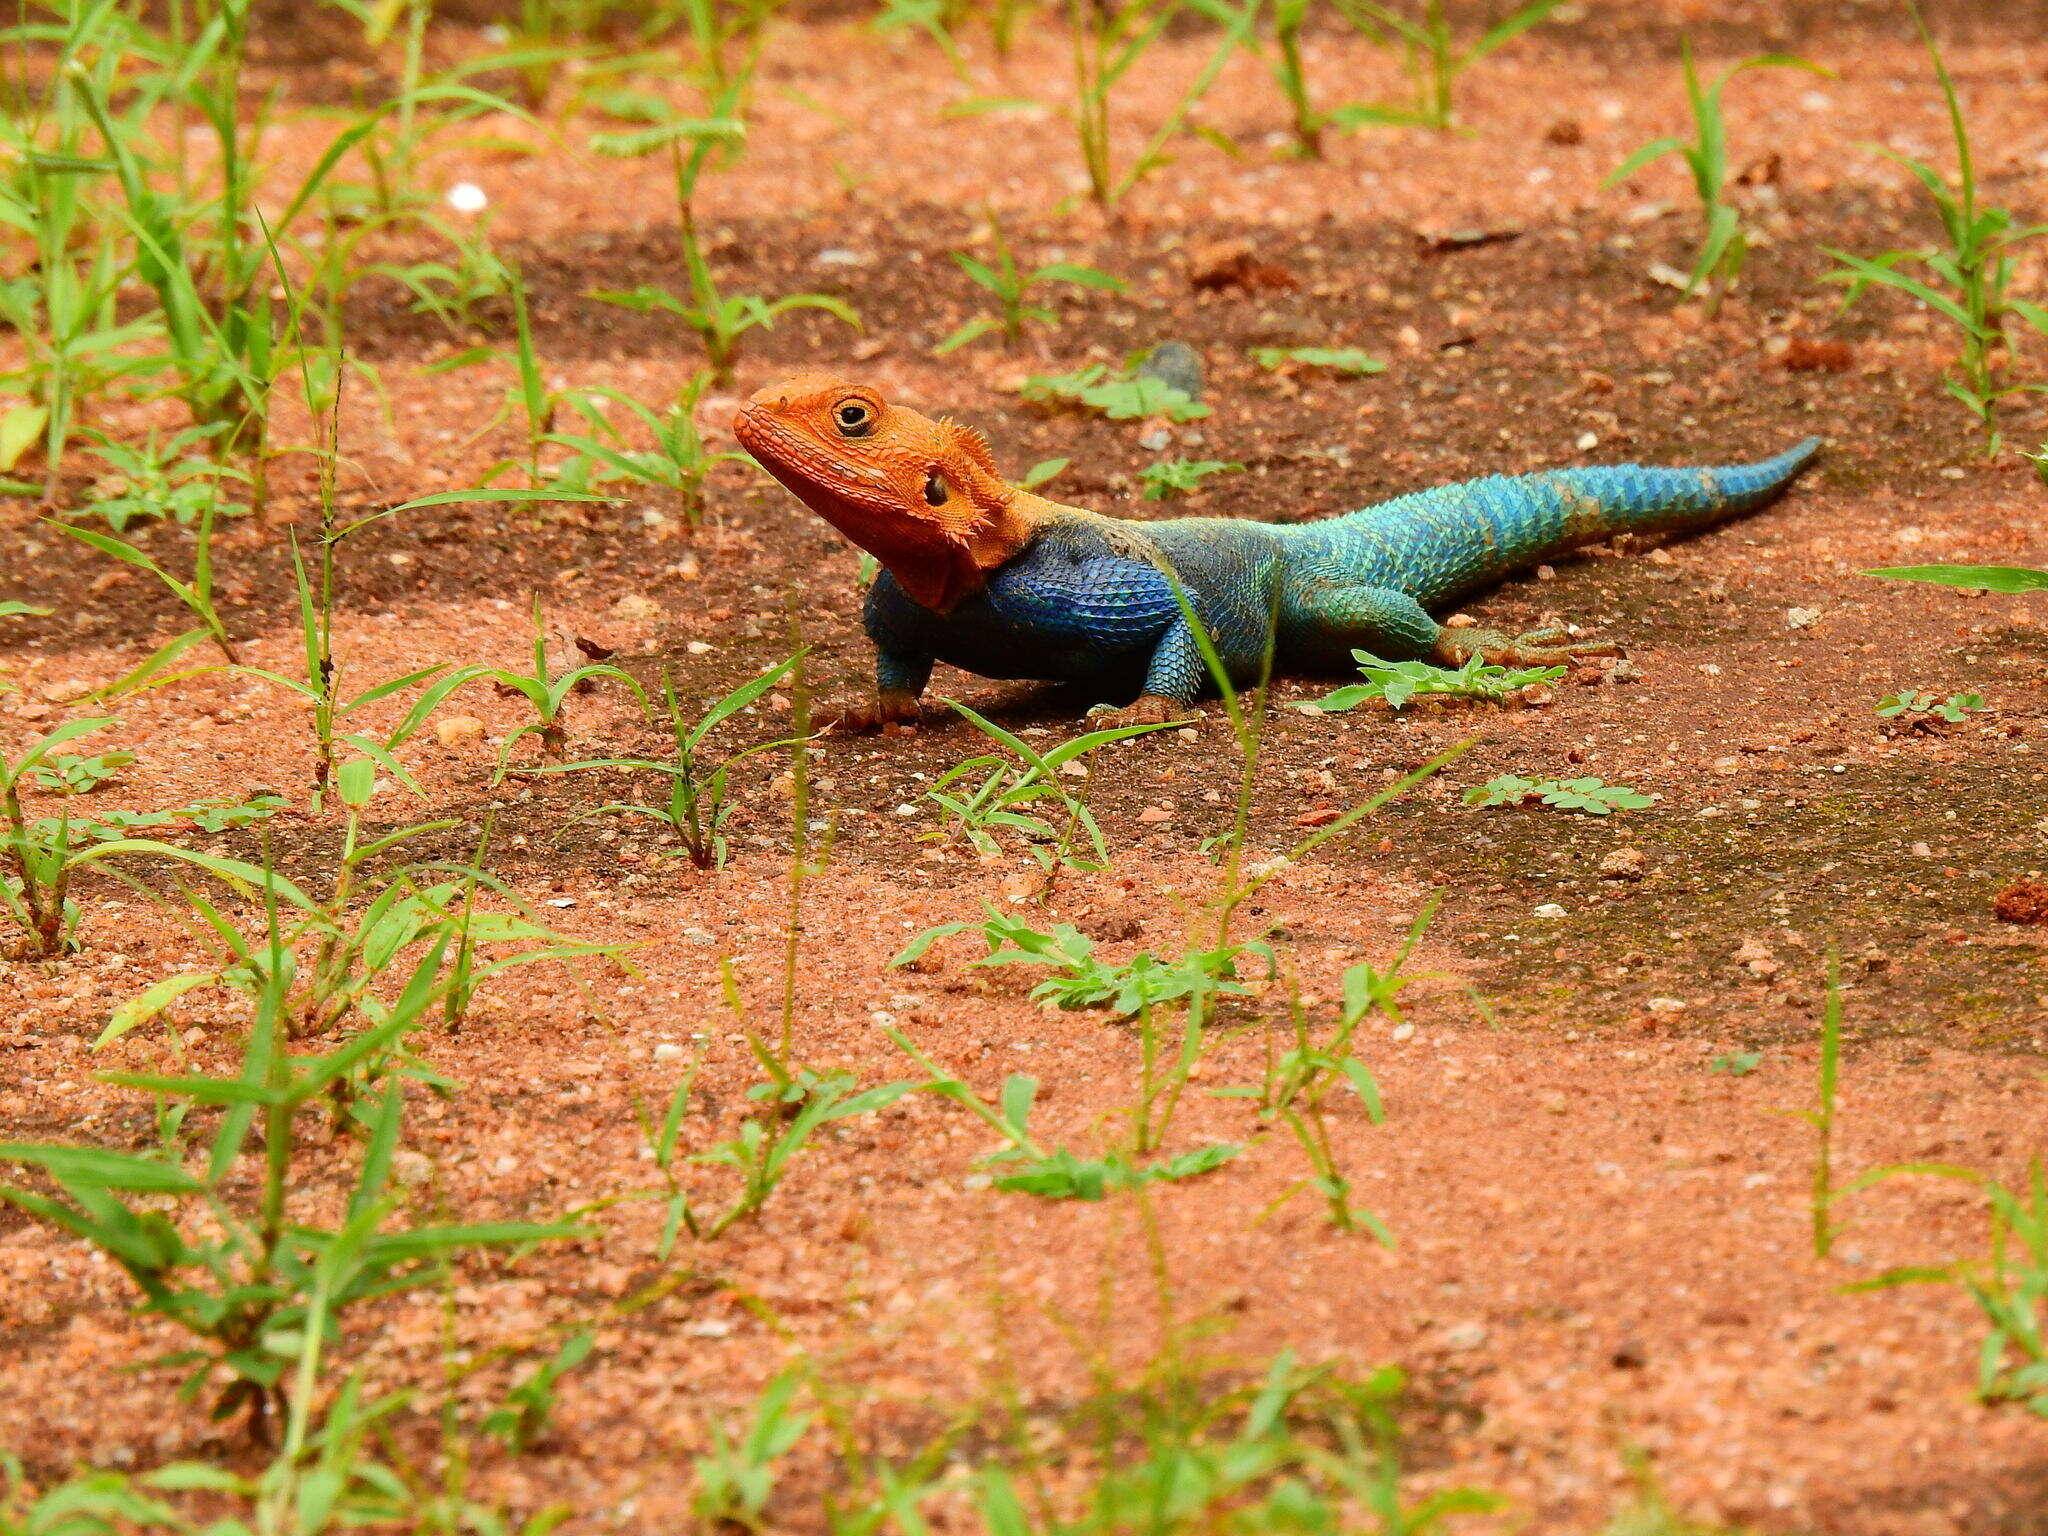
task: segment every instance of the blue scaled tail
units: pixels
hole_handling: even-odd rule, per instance
[[[1666,532],[1701,527],[1750,510],[1769,500],[1801,472],[1820,450],[1821,439],[1811,438],[1756,464],[1716,467],[1660,468],[1630,465],[1558,470],[1512,477],[1496,476],[1414,493],[1327,521],[1287,526],[1282,530],[1296,574],[1311,581],[1379,586],[1404,591],[1427,608],[1552,555],[1621,532]]]

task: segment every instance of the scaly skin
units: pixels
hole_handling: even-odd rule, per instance
[[[1235,683],[1259,675],[1270,635],[1277,667],[1319,670],[1346,667],[1353,649],[1456,666],[1475,653],[1499,665],[1548,665],[1615,646],[1565,644],[1556,630],[1511,637],[1477,628],[1446,629],[1427,611],[1539,560],[1618,533],[1690,530],[1749,510],[1771,499],[1813,459],[1818,438],[1752,466],[1675,469],[1616,466],[1489,478],[1423,491],[1325,521],[1290,526],[1210,517],[1136,523],[1053,502],[1005,482],[979,432],[888,403],[872,388],[809,372],[755,393],[734,421],[738,439],[778,481],[884,566],[866,602],[865,626],[878,647],[876,707],[843,718],[845,729],[916,721],[933,663],[940,660],[987,677],[1069,681],[1138,700],[1117,718],[1147,723],[1180,717],[1212,682],[1174,587],[1177,582]]]

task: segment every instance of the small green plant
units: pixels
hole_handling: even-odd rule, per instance
[[[1211,415],[1211,408],[1170,384],[1151,375],[1122,372],[1112,375],[1104,364],[1091,364],[1065,375],[1027,377],[1022,387],[1022,398],[1029,403],[1074,405],[1099,412],[1112,420],[1135,420],[1161,416],[1178,423]]]
[[[207,810],[200,806],[183,813],[104,813],[92,818],[73,817],[69,801],[96,785],[94,764],[130,756],[116,751],[91,760],[57,754],[57,747],[118,723],[108,717],[69,720],[10,759],[0,755],[0,913],[18,930],[27,956],[45,959],[76,947],[75,933],[82,914],[71,893],[74,876],[87,867],[99,868],[122,883],[135,884],[117,865],[130,856],[164,856],[230,879],[247,867],[158,841],[130,837],[131,831]],[[56,815],[32,815],[23,801],[24,789],[40,789],[59,796]]]
[[[599,815],[648,818],[668,829],[681,844],[677,851],[699,869],[722,868],[728,848],[723,825],[733,809],[728,799],[732,770],[747,758],[791,744],[786,739],[761,742],[725,756],[714,768],[702,760],[706,740],[719,725],[757,702],[800,663],[801,652],[713,702],[694,722],[686,719],[676,693],[672,674],[664,670],[661,719],[674,744],[669,760],[638,757],[595,758],[522,770],[529,773],[607,770],[658,775],[669,780],[668,796],[660,803],[612,802],[582,813],[571,823]]]
[[[697,1481],[691,1505],[710,1529],[760,1530],[778,1479],[776,1463],[802,1440],[812,1421],[812,1414],[793,1410],[792,1405],[804,1375],[794,1367],[773,1378],[755,1405],[752,1424],[738,1437],[719,1416],[706,1416],[712,1443],[711,1453],[693,1458]]]
[[[1222,32],[1210,56],[1134,158],[1119,172],[1115,164],[1111,101],[1119,83],[1158,40],[1182,8],[1173,0],[1069,0],[1068,13],[1077,101],[1067,113],[1074,126],[1092,200],[1114,215],[1123,199],[1143,178],[1168,161],[1167,149],[1237,49],[1250,42],[1262,0],[1244,0],[1235,7],[1222,0],[1203,0],[1192,7],[1219,24]]]
[[[236,665],[239,659],[215,600],[212,543],[215,519],[222,509],[217,497],[218,477],[188,481],[206,492],[197,505],[191,579],[180,580],[136,545],[117,537],[52,519],[48,526],[120,562],[155,577],[197,620],[200,626],[178,636],[157,649],[141,666],[108,691],[114,693],[134,686],[176,660],[194,646],[211,640],[229,665]],[[125,526],[125,515],[117,526]]]
[[[1531,780],[1517,775],[1500,775],[1481,786],[1470,787],[1464,793],[1464,804],[1480,807],[1520,805],[1535,799],[1546,805],[1603,817],[1617,810],[1644,809],[1657,799],[1625,786],[1610,785],[1597,778]]]
[[[2048,1418],[2048,1175],[2038,1157],[2030,1163],[2025,1186],[2016,1190],[1979,1171],[1937,1163],[1910,1163],[1871,1170],[1845,1189],[1844,1194],[1904,1175],[1927,1175],[1976,1187],[1986,1198],[1990,1227],[1987,1258],[1944,1265],[1897,1268],[1845,1288],[1851,1291],[1867,1291],[1916,1283],[1950,1284],[1967,1292],[1990,1327],[1978,1355],[1976,1395],[1985,1403],[2019,1403],[2036,1416]]]
[[[529,1451],[545,1432],[554,1409],[557,1388],[563,1378],[587,1360],[595,1344],[595,1331],[584,1329],[572,1334],[551,1357],[507,1392],[504,1404],[485,1417],[480,1427],[483,1433],[500,1439],[513,1455]]]
[[[1989,707],[1982,695],[1974,692],[1949,694],[1946,699],[1929,692],[1906,689],[1881,698],[1874,711],[1879,717],[1912,726],[1930,723],[1937,719],[1952,724],[1965,724],[1971,714],[1989,712]]]
[[[1354,377],[1375,375],[1385,371],[1386,364],[1358,348],[1331,348],[1311,346],[1263,347],[1251,349],[1250,356],[1260,367],[1276,371],[1290,364],[1319,369]]]
[[[978,967],[1016,965],[1048,968],[1060,972],[1030,989],[1031,1000],[1066,1010],[1103,1006],[1120,1015],[1134,1015],[1174,1002],[1251,994],[1237,971],[1241,957],[1265,958],[1270,972],[1275,957],[1264,943],[1228,944],[1207,950],[1192,950],[1170,961],[1143,950],[1124,963],[1096,959],[1094,942],[1067,923],[1043,932],[983,901],[986,921],[947,923],[923,931],[889,962],[893,968],[917,963],[936,942],[970,931],[983,939],[988,952],[968,963]]]
[[[1816,1134],[1816,1151],[1810,1189],[1811,1237],[1815,1257],[1827,1258],[1844,1225],[1836,1220],[1833,1207],[1844,1192],[1835,1189],[1833,1159],[1840,1061],[1842,1016],[1839,956],[1831,950],[1828,956],[1815,1105],[1812,1109],[1793,1112],[1812,1126]]]
[[[734,1223],[759,1211],[781,1183],[793,1161],[825,1124],[883,1110],[920,1085],[905,1080],[858,1091],[851,1073],[792,1073],[782,1060],[773,1064],[778,1081],[769,1083],[761,1101],[764,1107],[741,1121],[734,1136],[688,1157],[690,1163],[729,1168],[739,1175],[742,1185],[730,1204],[716,1216],[702,1221],[686,1203],[681,1219],[695,1237],[707,1242],[716,1239]]]
[[[1548,683],[1565,675],[1566,667],[1513,668],[1486,663],[1477,652],[1457,669],[1442,668],[1423,661],[1388,662],[1360,649],[1351,652],[1367,682],[1342,687],[1316,703],[1316,708],[1325,713],[1345,712],[1373,700],[1381,700],[1397,712],[1418,696],[1443,696],[1500,700],[1526,687]]]
[[[1144,467],[1139,476],[1145,500],[1158,501],[1200,490],[1206,480],[1215,475],[1241,471],[1246,467],[1240,463],[1210,460],[1195,461],[1177,458],[1155,462]]]
[[[1096,1457],[1084,1477],[1061,1456],[1034,1455],[1022,1470],[991,1458],[975,1478],[976,1510],[988,1536],[1116,1536],[1125,1532],[1369,1532],[1376,1536],[1440,1536],[1458,1516],[1497,1511],[1502,1502],[1474,1489],[1454,1487],[1412,1500],[1403,1492],[1396,1411],[1406,1380],[1394,1367],[1355,1378],[1336,1365],[1303,1367],[1285,1350],[1262,1372],[1234,1389],[1218,1390],[1212,1378],[1151,1382],[1088,1408]]]
[[[48,759],[46,765],[32,770],[31,777],[37,787],[47,792],[72,796],[90,794],[110,783],[117,782],[121,771],[137,761],[134,753],[123,750],[114,750],[86,758],[71,754],[58,754]]]
[[[995,297],[999,314],[973,318],[956,329],[932,350],[942,356],[988,334],[1000,334],[1006,346],[1016,346],[1027,322],[1055,326],[1060,322],[1055,310],[1025,301],[1029,290],[1054,283],[1103,291],[1123,292],[1127,286],[1120,280],[1095,268],[1064,262],[1054,263],[1026,272],[1019,269],[1000,225],[992,213],[986,214],[996,259],[993,265],[959,250],[948,253],[956,265],[973,282]]]
[[[1756,1070],[1763,1060],[1763,1054],[1759,1051],[1725,1053],[1715,1056],[1708,1064],[1708,1070],[1712,1073],[1736,1077],[1748,1075]]]
[[[1008,754],[988,753],[960,762],[940,777],[925,794],[954,821],[951,831],[922,834],[927,839],[961,839],[983,856],[996,857],[1004,851],[998,833],[1013,833],[1024,839],[1028,853],[1050,877],[1060,870],[1098,871],[1111,861],[1104,837],[1084,798],[1067,789],[1062,781],[1077,765],[1085,770],[1087,756],[1105,745],[1166,728],[1162,725],[1135,725],[1084,733],[1041,753],[1021,738],[955,700],[947,704]],[[1032,808],[1054,806],[1064,817],[1058,828]],[[1077,852],[1076,843],[1084,838],[1092,858]],[[983,775],[978,786],[969,782],[977,775]]]
[[[1832,79],[1832,72],[1792,54],[1778,53],[1758,55],[1736,63],[1703,89],[1697,74],[1689,38],[1681,38],[1681,59],[1688,99],[1694,122],[1694,139],[1690,143],[1674,138],[1658,138],[1632,152],[1602,183],[1610,187],[1628,179],[1666,154],[1679,153],[1689,168],[1706,222],[1700,247],[1682,297],[1689,298],[1705,286],[1707,315],[1716,314],[1726,293],[1740,275],[1749,248],[1740,210],[1727,197],[1727,141],[1722,95],[1729,82],[1743,71],[1764,68],[1797,68]]]
[[[968,1084],[944,1069],[896,1028],[885,1030],[893,1042],[929,1074],[922,1087],[961,1105],[1002,1136],[1009,1145],[981,1160],[986,1168],[1022,1165],[991,1180],[992,1186],[1000,1191],[1033,1194],[1042,1198],[1100,1201],[1113,1192],[1135,1189],[1151,1183],[1180,1181],[1212,1171],[1238,1155],[1241,1147],[1220,1143],[1206,1145],[1181,1155],[1141,1165],[1118,1150],[1099,1158],[1081,1158],[1064,1147],[1048,1151],[1032,1137],[1029,1120],[1038,1089],[1037,1080],[1021,1073],[1007,1076],[993,1106],[985,1102]]]
[[[605,662],[590,662],[556,676],[552,666],[547,629],[538,593],[533,599],[533,663],[530,672],[477,668],[469,669],[468,680],[490,682],[502,692],[525,698],[536,718],[519,726],[506,736],[500,748],[494,785],[503,781],[511,755],[518,742],[530,735],[538,738],[544,755],[559,756],[566,750],[567,735],[562,716],[569,694],[602,678],[623,683],[645,708],[648,700],[638,681],[618,666]]]
[[[141,446],[125,445],[95,429],[86,429],[96,446],[89,451],[107,467],[96,478],[84,511],[104,519],[118,534],[137,518],[164,518],[190,527],[209,515],[232,515],[248,509],[222,501],[221,480],[249,483],[250,473],[195,452],[225,431],[223,424],[187,428],[162,441],[154,428]]]
[[[700,371],[686,384],[673,404],[660,414],[622,392],[602,387],[573,392],[563,398],[567,407],[583,418],[589,430],[582,433],[552,432],[543,440],[570,449],[572,456],[552,467],[552,482],[578,491],[617,481],[662,487],[676,494],[686,523],[695,527],[704,509],[703,485],[712,470],[722,463],[752,464],[750,456],[736,451],[707,452],[694,415],[710,374]],[[620,406],[644,427],[651,446],[636,449],[597,403],[606,399]]]
[[[240,1069],[233,1076],[108,1072],[99,1079],[176,1105],[220,1109],[212,1141],[191,1169],[181,1159],[54,1144],[0,1144],[0,1162],[38,1171],[60,1196],[0,1185],[0,1200],[91,1244],[124,1269],[143,1293],[143,1308],[191,1334],[195,1346],[168,1359],[191,1367],[186,1390],[196,1393],[219,1374],[227,1378],[213,1410],[218,1419],[244,1412],[252,1435],[267,1439],[270,1414],[293,1406],[285,1378],[312,1333],[332,1339],[352,1306],[434,1278],[454,1255],[487,1247],[513,1247],[584,1235],[587,1230],[564,1223],[509,1222],[384,1228],[396,1208],[391,1175],[405,1108],[402,1084],[392,1078],[378,1096],[360,1165],[339,1226],[325,1227],[293,1214],[293,1192],[302,1174],[302,1109],[323,1097],[370,1056],[419,1026],[437,1002],[443,945],[421,957],[383,1021],[322,1056],[293,1056],[286,1049],[290,968],[274,925]],[[259,1152],[255,1210],[239,1208],[246,1159]]]
[[[2008,346],[2007,323],[2016,318],[2039,333],[2048,334],[2048,309],[2010,295],[2019,248],[2048,232],[2048,224],[2017,225],[2010,210],[1981,203],[1969,132],[1944,59],[1916,4],[1907,4],[1931,58],[1946,106],[1958,164],[1955,182],[1923,162],[1876,145],[1871,148],[1909,170],[1933,200],[1947,240],[1946,246],[1883,253],[1871,259],[1823,246],[1842,265],[1827,278],[1845,285],[1844,309],[1875,285],[1898,289],[1954,323],[1960,336],[1961,354],[1944,384],[1985,430],[1988,452],[1996,452],[2002,438],[1995,418],[1999,402],[2011,394],[2045,387],[2002,380]],[[1900,269],[1918,266],[1924,277]]]
[[[715,386],[730,383],[740,338],[755,328],[772,328],[777,318],[796,310],[819,310],[858,330],[859,318],[843,300],[827,294],[803,293],[770,300],[751,294],[725,295],[713,277],[697,228],[695,210],[698,184],[717,153],[741,142],[746,131],[742,115],[758,53],[757,44],[743,67],[718,90],[703,118],[682,117],[657,98],[650,98],[644,114],[648,124],[638,129],[593,137],[590,148],[599,154],[630,157],[666,152],[672,168],[681,252],[690,296],[684,300],[665,289],[644,285],[629,291],[597,290],[589,297],[642,313],[671,313],[700,338]]]
[[[1418,14],[1378,0],[1338,0],[1340,10],[1364,31],[1391,34],[1402,46],[1405,66],[1415,89],[1412,104],[1405,107],[1371,106],[1340,109],[1335,118],[1347,126],[1374,122],[1417,125],[1442,130],[1455,126],[1455,89],[1458,78],[1468,69],[1547,17],[1563,0],[1533,0],[1514,9],[1463,48],[1459,47],[1443,0],[1421,0]]]

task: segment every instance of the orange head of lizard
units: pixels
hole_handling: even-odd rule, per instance
[[[1034,529],[1024,503],[1035,501],[1003,480],[979,431],[887,402],[877,390],[819,372],[805,372],[759,390],[744,404],[733,424],[739,441],[770,474],[820,516],[885,566],[913,600],[942,614],[982,587],[987,573],[1019,551]]]

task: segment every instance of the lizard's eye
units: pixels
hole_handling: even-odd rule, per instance
[[[871,408],[864,402],[857,400],[847,400],[838,405],[834,412],[835,421],[843,437],[852,438],[865,437],[873,430],[875,416]]]
[[[944,505],[948,499],[949,489],[944,479],[935,471],[929,475],[924,490],[925,498],[929,504],[936,507]]]

